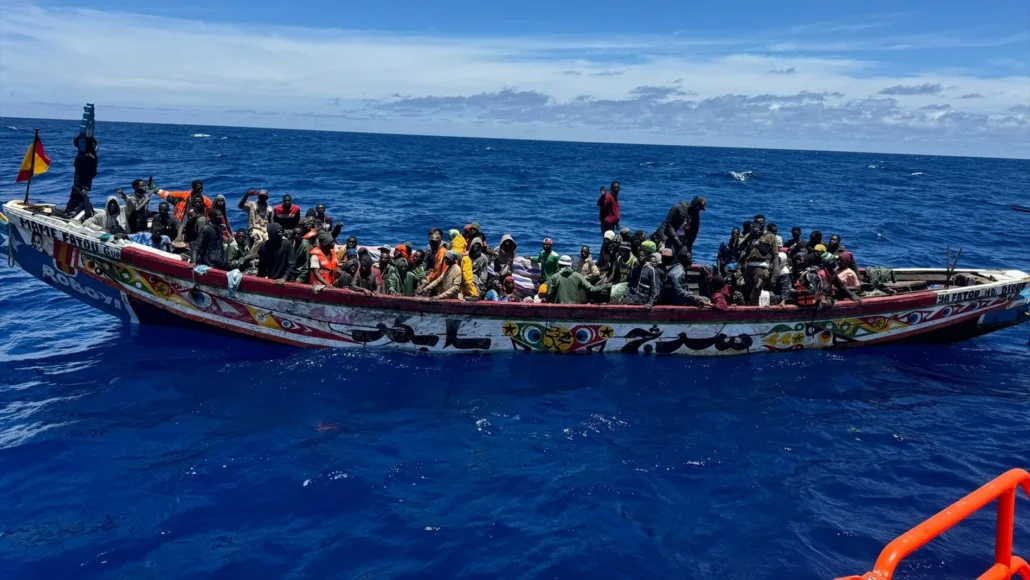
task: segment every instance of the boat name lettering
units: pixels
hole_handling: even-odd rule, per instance
[[[113,306],[120,310],[122,307],[120,301],[106,294],[98,292],[92,288],[84,286],[72,278],[47,266],[43,266],[42,271],[44,280],[49,281],[54,285],[58,285],[70,288],[96,301],[101,301],[109,306]]]
[[[998,287],[977,289],[961,291],[938,295],[937,300],[938,305],[969,301],[985,298],[990,298],[1019,293],[1028,286],[1026,282],[1009,284]]]
[[[121,258],[120,248],[113,248],[101,243],[97,240],[88,237],[84,237],[62,231],[44,224],[22,218],[20,218],[20,223],[22,227],[40,235],[56,239],[90,253],[103,256],[111,259],[118,260]]]

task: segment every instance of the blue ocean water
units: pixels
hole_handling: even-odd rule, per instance
[[[0,578],[643,578],[826,578],[867,571],[886,542],[1011,466],[1030,467],[1030,351],[1026,326],[951,346],[905,346],[708,360],[627,356],[461,355],[305,351],[167,328],[127,328],[14,269],[0,269]],[[945,266],[946,245],[963,249],[961,265],[1029,269],[1028,216],[1008,210],[1013,203],[1030,204],[1030,161],[814,152],[634,146],[107,123],[100,121],[101,160],[94,198],[152,174],[160,187],[187,189],[192,178],[204,178],[207,194],[225,193],[231,206],[252,186],[292,194],[303,210],[321,201],[361,241],[424,244],[426,229],[479,221],[491,242],[510,231],[527,254],[547,235],[564,254],[598,243],[596,192],[606,181],[621,180],[624,225],[651,231],[673,202],[703,194],[709,201],[694,257],[713,260],[718,242],[745,219],[762,212],[786,234],[792,224],[841,235],[862,265]],[[37,126],[54,164],[32,187],[33,200],[64,203],[71,179],[75,121],[0,120],[0,198],[24,195],[11,181]],[[985,510],[906,561],[904,578],[976,577],[993,555],[993,510]],[[1016,552],[1030,554],[1028,502],[1019,500]]]

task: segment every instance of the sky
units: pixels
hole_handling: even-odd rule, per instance
[[[534,0],[514,2],[453,1],[187,0],[159,3],[136,0],[0,1],[0,117],[79,118],[83,102],[95,102],[99,119],[110,120],[561,140],[941,154],[1030,158],[1030,1],[839,1],[835,2]]]

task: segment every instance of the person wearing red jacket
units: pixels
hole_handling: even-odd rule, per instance
[[[273,221],[280,224],[286,230],[291,230],[299,226],[301,219],[301,213],[300,208],[292,203],[293,199],[291,195],[287,194],[282,197],[282,203],[273,207]]]
[[[613,181],[610,187],[610,191],[602,186],[601,189],[601,194],[597,202],[599,209],[599,216],[602,235],[608,231],[618,231],[621,217],[619,201],[618,198],[621,187],[619,181]]]

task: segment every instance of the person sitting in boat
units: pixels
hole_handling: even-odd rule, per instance
[[[449,249],[459,254],[464,254],[467,250],[468,241],[464,237],[457,229],[451,229],[448,231]]]
[[[720,246],[717,255],[717,268],[720,274],[725,277],[728,274],[726,268],[728,264],[735,263],[740,261],[740,250],[739,246],[741,238],[741,229],[734,228],[731,232],[730,238],[728,242],[723,242]]]
[[[299,207],[293,204],[293,197],[289,194],[285,194],[282,198],[282,203],[273,207],[273,221],[282,225],[284,229],[291,230],[298,227],[301,221],[301,211]]]
[[[601,278],[601,273],[599,268],[592,258],[589,246],[584,245],[581,249],[580,257],[574,269],[582,275],[586,280],[592,284],[596,284]]]
[[[494,276],[499,280],[514,274],[514,263],[517,256],[517,244],[511,235],[506,233],[502,235],[500,243],[496,250],[493,262],[493,268]]]
[[[444,271],[443,275],[425,284],[419,289],[418,294],[423,296],[430,295],[432,300],[449,299],[460,299],[463,284],[462,275],[462,270],[458,263],[460,259],[460,255],[453,251],[448,251],[443,258]]]
[[[612,299],[616,298],[618,293],[625,290],[625,284],[627,284],[634,269],[637,263],[637,259],[632,252],[632,246],[628,243],[622,243],[619,247],[619,252],[617,258],[603,278],[604,284],[612,286]]]
[[[269,223],[266,227],[266,232],[262,239],[255,241],[248,254],[242,261],[246,262],[256,262],[257,266],[256,276],[274,280],[281,285],[286,283],[295,268],[295,255],[290,243],[283,238],[283,229],[279,224]]]
[[[855,292],[861,291],[861,282],[857,273],[851,269],[845,261],[839,257],[832,262],[835,268],[835,272],[837,277],[845,287]]]
[[[709,285],[711,293],[710,296],[711,306],[717,310],[727,310],[733,306],[732,295],[733,292],[732,287],[721,275],[717,274],[710,279]]]
[[[209,212],[206,222],[201,228],[192,257],[191,263],[195,266],[205,266],[216,269],[226,270],[226,258],[225,245],[221,230],[222,224],[222,212],[213,208]]]
[[[848,298],[861,305],[861,300],[842,278],[838,270],[839,260],[827,251],[821,255],[822,266],[819,271],[824,295],[824,304],[833,305],[833,299]],[[856,274],[852,280],[859,289],[861,285]],[[852,279],[846,273],[845,278]],[[843,268],[849,272],[848,268]]]
[[[203,194],[204,186],[202,180],[197,179],[192,182],[190,191],[167,191],[159,189],[157,193],[161,198],[174,204],[174,215],[181,221],[185,219],[188,208],[202,204],[204,217],[208,216],[209,211],[213,206],[213,201]]]
[[[787,247],[782,247],[777,253],[770,272],[771,276],[771,291],[775,296],[779,305],[785,305],[790,297],[790,292],[793,286],[793,270],[791,261],[787,254]]]
[[[253,260],[249,257],[252,247],[252,243],[246,230],[241,228],[236,230],[231,241],[226,247],[226,260],[228,269],[231,270],[237,269],[246,274],[253,274],[249,270],[251,269]]]
[[[385,278],[393,257],[394,249],[386,244],[378,248],[379,254],[379,258],[373,269],[378,279],[380,286],[383,286]]]
[[[163,201],[158,204],[158,212],[154,217],[151,224],[151,242],[153,247],[167,251],[171,251],[171,242],[178,238],[181,223],[171,213],[170,205],[167,202]]]
[[[798,226],[794,226],[791,230],[792,238],[786,242],[785,246],[788,251],[788,255],[791,259],[800,252],[808,249],[808,245],[802,238],[802,228]]]
[[[234,234],[228,215],[228,209],[226,203],[226,197],[220,194],[215,196],[212,207],[218,209],[222,215],[222,231],[223,239],[227,245],[233,240]]]
[[[373,260],[367,250],[362,249],[358,252],[359,258],[358,257],[359,266],[358,270],[352,281],[350,289],[367,294],[374,294],[379,292],[381,288],[381,280],[374,267]]]
[[[627,304],[641,305],[651,307],[657,303],[662,290],[662,283],[656,266],[661,262],[661,255],[656,252],[648,256],[645,262],[641,265],[639,273],[635,280],[630,283],[625,294],[620,303]]]
[[[394,256],[391,260],[384,277],[384,293],[388,295],[403,295],[403,288],[404,280],[411,265],[410,261],[402,252],[403,246],[398,246],[394,252]]]
[[[617,235],[614,231],[609,230],[604,233],[598,259],[596,263],[602,278],[611,270],[612,266],[617,258],[619,243],[616,241]]]
[[[154,193],[142,179],[136,178],[131,185],[133,192],[131,197],[126,195],[124,191],[118,188],[114,191],[122,198],[125,203],[126,208],[130,210],[129,229],[132,234],[148,231],[149,209],[149,203]]]
[[[825,246],[820,250],[816,247],[823,244],[823,237],[820,231],[817,230],[810,233],[809,239],[807,244],[809,248],[813,251],[821,252],[826,251]]]
[[[470,243],[467,257],[470,263],[472,279],[472,285],[475,292],[470,296],[484,296],[488,289],[488,282],[490,261],[485,252],[485,245],[480,237],[474,237]],[[466,291],[466,296],[471,295]]]
[[[312,248],[307,259],[307,264],[309,271],[309,280],[315,293],[328,286],[334,286],[337,278],[338,261],[334,250],[335,240],[329,232],[320,232],[316,238],[317,246]]]
[[[538,256],[530,258],[531,263],[538,265],[540,269],[540,282],[547,282],[551,276],[558,272],[560,267],[559,262],[560,258],[557,253],[553,252],[553,241],[549,238],[545,238],[542,243],[542,250]]]
[[[295,261],[295,268],[291,278],[294,281],[300,283],[310,283],[310,278],[309,263],[311,250],[314,249],[313,239],[305,236],[309,232],[302,227],[297,227],[291,230],[290,241],[294,251]]]
[[[548,279],[547,302],[558,304],[580,304],[585,303],[584,297],[592,293],[598,293],[601,289],[588,282],[585,277],[573,269],[573,262],[570,256],[565,255],[559,258],[560,269]]]
[[[427,273],[424,262],[425,257],[423,250],[415,250],[411,255],[411,264],[404,278],[402,295],[407,296],[415,296],[416,290],[425,278]]]
[[[671,248],[665,248],[662,252],[662,261],[666,268],[666,274],[660,298],[660,303],[666,305],[703,307],[712,304],[706,297],[695,295],[689,288],[687,282],[687,274],[693,263],[692,252],[684,246],[674,257]]]
[[[267,227],[272,220],[272,209],[268,204],[269,192],[263,189],[259,190],[251,189],[244,194],[237,207],[247,213],[248,219],[248,232],[251,237],[256,243],[264,240],[268,230]],[[257,201],[248,201],[252,197],[256,197]]]
[[[357,257],[356,251],[352,250],[347,250],[347,256],[338,268],[338,275],[336,287],[340,288],[349,289],[360,267]]]
[[[828,243],[826,246],[826,251],[834,255],[839,257],[842,252],[846,251],[846,247],[841,243],[841,236],[837,234],[833,234],[830,238]]]
[[[185,219],[179,221],[179,229],[172,243],[172,248],[173,252],[183,254],[187,257],[192,251],[199,237],[200,232],[206,221],[201,210],[193,207],[189,208]]]
[[[97,212],[91,217],[83,222],[82,225],[90,229],[111,234],[118,234],[125,235],[129,233],[129,213],[127,208],[122,208],[115,196],[108,196],[105,206],[105,211]]]
[[[775,243],[774,248],[777,250],[783,246],[783,241],[782,237],[778,233],[778,226],[774,223],[769,223],[766,229],[767,231],[775,236]]]
[[[860,273],[854,257],[852,253],[848,251],[841,251],[838,257],[841,262],[848,268],[855,272],[856,276]]]
[[[518,302],[522,301],[522,297],[512,276],[506,276],[503,280],[497,281],[492,289],[487,292],[484,299],[487,301],[506,302]]]
[[[477,222],[469,223],[464,227],[463,236],[469,244],[474,239],[480,239],[483,245],[483,252],[489,254],[493,254],[487,243],[485,234],[480,229],[481,225]]]

